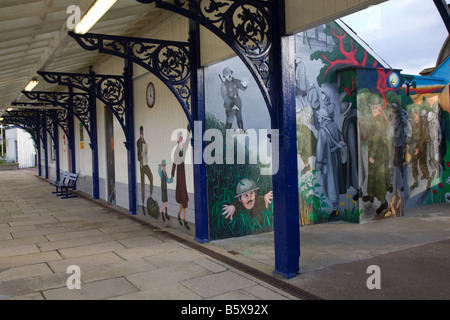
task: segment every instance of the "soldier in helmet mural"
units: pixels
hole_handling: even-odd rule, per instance
[[[243,78],[242,81],[237,79],[232,76],[233,72],[229,67],[224,67],[222,71],[223,80],[220,76],[222,81],[221,90],[221,94],[224,101],[224,106],[226,114],[226,129],[231,129],[235,117],[237,122],[240,133],[245,133],[243,122],[242,113],[243,104],[242,106],[242,101],[239,95],[239,90],[246,91],[249,83],[247,78]]]
[[[243,214],[243,213],[251,215],[252,218],[257,218],[260,224],[264,218],[263,212],[268,206],[272,202],[273,196],[272,190],[263,196],[258,196],[256,191],[260,189],[253,180],[244,178],[238,183],[236,189],[236,196],[234,197],[238,199],[229,205],[224,205],[223,208],[222,214],[227,219],[233,220],[233,218],[239,218],[234,216],[236,212],[238,214]]]

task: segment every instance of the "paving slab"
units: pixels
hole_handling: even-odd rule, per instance
[[[139,291],[139,290],[124,278],[120,276],[119,278],[109,279],[81,284],[81,288],[69,290],[65,287],[61,288],[43,291],[43,296],[48,300],[101,300],[124,295]]]
[[[448,204],[439,204],[419,209],[407,209],[404,217],[384,220],[362,225],[339,222],[304,227],[300,229],[301,242],[300,275],[290,280],[273,276],[274,264],[273,233],[212,242],[201,245],[194,241],[192,235],[178,230],[176,224],[170,226],[143,216],[129,216],[127,210],[98,200],[92,200],[80,192],[80,197],[63,201],[51,194],[54,188],[32,172],[19,170],[14,174],[0,172],[0,264],[0,299],[132,299],[177,300],[181,299],[272,300],[321,298],[332,299],[415,299],[419,298],[450,299],[448,285],[450,226],[450,208]],[[381,291],[370,291],[366,285],[368,264],[380,265],[381,272]],[[65,284],[68,277],[67,268],[72,265],[80,266],[82,290],[69,290]]]

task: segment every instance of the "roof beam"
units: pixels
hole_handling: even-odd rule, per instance
[[[433,0],[440,14],[447,29],[450,35],[450,11],[448,6],[445,0]]]
[[[23,88],[27,85],[30,80],[34,77],[38,70],[45,71],[48,66],[55,58],[64,48],[68,44],[71,39],[68,35],[68,30],[65,20],[63,24],[60,28],[51,41],[38,60],[34,65],[20,88],[15,92],[14,91],[9,101],[15,101],[21,97]],[[81,12],[85,12],[89,9],[92,4],[92,0],[80,0],[77,5],[81,8]],[[67,3],[65,3],[66,7],[67,7]]]

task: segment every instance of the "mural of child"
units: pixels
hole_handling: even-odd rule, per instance
[[[233,220],[235,213],[243,214],[241,213],[250,214],[252,218],[257,218],[259,223],[263,222],[264,216],[263,212],[272,201],[273,197],[273,192],[271,191],[263,196],[257,196],[257,191],[259,189],[254,181],[250,179],[245,178],[240,181],[237,185],[236,190],[236,196],[234,197],[238,199],[229,205],[224,205],[223,208],[222,214],[227,219]]]
[[[185,165],[184,160],[187,152],[187,148],[189,144],[185,142],[190,140],[190,128],[188,124],[188,134],[184,142],[183,140],[182,131],[178,132],[178,143],[177,147],[175,151],[174,160],[171,173],[172,180],[176,171],[176,201],[180,204],[178,214],[178,220],[181,226],[183,224],[180,215],[182,210],[184,215],[184,225],[188,231],[190,228],[186,218],[186,209],[188,205],[189,200],[187,190],[185,172]]]
[[[170,220],[170,218],[167,212],[167,205],[168,201],[167,190],[167,184],[172,183],[173,179],[168,177],[166,170],[166,160],[162,160],[160,166],[159,164],[158,172],[161,179],[161,186],[162,202],[161,213],[162,219],[165,223],[165,219]]]

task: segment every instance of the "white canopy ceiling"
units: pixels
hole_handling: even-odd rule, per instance
[[[21,92],[38,71],[63,72],[79,72],[86,73],[91,65],[107,58],[95,51],[87,51],[81,48],[68,34],[67,20],[71,16],[72,12],[67,13],[67,8],[72,5],[79,5],[82,17],[95,1],[91,0],[0,0],[0,116],[13,101],[26,101]],[[172,15],[170,12],[158,9],[153,5],[140,3],[135,0],[119,0],[114,5],[89,32],[103,34],[139,37],[153,28]],[[40,84],[33,90],[40,90],[51,91],[55,89],[41,79]]]

